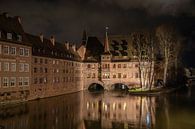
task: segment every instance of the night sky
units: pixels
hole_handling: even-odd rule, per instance
[[[140,29],[151,28],[160,24],[163,23],[173,22],[177,24],[182,26],[181,28],[187,29],[184,24],[191,24],[194,22],[195,10],[195,3],[191,0],[0,0],[0,8],[1,12],[8,12],[10,16],[14,16],[18,15],[22,17],[22,23],[26,32],[38,35],[38,34],[43,33],[45,36],[50,37],[50,35],[55,35],[58,41],[64,42],[65,41],[69,41],[78,43],[81,41],[82,35],[83,30],[86,29],[88,34],[103,37],[105,30],[105,26],[109,26],[109,34],[126,34]]]

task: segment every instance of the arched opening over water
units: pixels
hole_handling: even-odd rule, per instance
[[[101,84],[95,83],[91,83],[93,84],[89,85],[88,90],[91,91],[103,91],[104,89],[104,88]]]
[[[128,86],[122,83],[116,83],[112,85],[112,89],[115,90],[128,90],[129,89]]]

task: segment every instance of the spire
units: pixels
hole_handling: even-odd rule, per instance
[[[87,35],[86,30],[83,31],[82,44],[85,45],[86,45],[87,39]]]
[[[106,27],[106,33],[104,45],[104,52],[109,52],[110,53],[109,45],[108,34],[108,29],[110,28]]]

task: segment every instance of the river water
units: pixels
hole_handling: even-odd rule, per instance
[[[0,105],[0,129],[68,129],[195,129],[195,90],[191,89],[182,89],[182,90],[169,94],[165,95],[151,96],[131,96],[124,93],[118,92],[90,93],[86,91],[77,93],[44,99],[32,101],[18,105],[6,107]]]

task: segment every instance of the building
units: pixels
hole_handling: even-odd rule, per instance
[[[135,87],[140,85],[140,63],[137,59],[136,52],[131,35],[123,36],[125,35],[117,36],[108,36],[107,31],[106,32],[104,44],[96,37],[87,36],[86,32],[84,31],[81,45],[77,48],[75,45],[68,42],[62,43],[57,42],[54,36],[52,36],[48,39],[41,34],[37,36],[24,32],[20,17],[9,17],[6,12],[0,15],[0,102],[21,101],[49,97],[54,96],[81,91],[81,90],[85,90],[94,85],[100,85],[105,89],[109,90],[121,86],[122,89]],[[144,69],[148,68],[148,63],[140,62],[144,64]]]
[[[83,83],[84,89],[87,89],[92,86],[97,86],[93,84],[98,84],[103,86],[104,88],[109,90],[115,88],[117,88],[117,86],[121,86],[122,89],[135,87],[140,86],[140,64],[144,64],[143,69],[141,75],[146,74],[149,63],[147,62],[138,62],[138,58],[137,58],[135,45],[133,43],[132,39],[132,35],[110,35],[109,37],[106,30],[105,40],[104,41],[104,45],[102,44],[100,40],[95,37],[90,37],[86,38],[86,34],[84,34],[84,39],[81,46],[78,48],[78,52],[80,55],[84,64],[83,70],[83,74],[84,78]],[[154,66],[151,66],[152,70],[150,71],[153,71]]]
[[[0,102],[9,102],[13,100],[15,101],[20,100],[26,100],[29,96],[30,92],[31,76],[31,46],[28,42],[21,24],[21,21],[20,17],[9,17],[7,13],[3,13],[0,17]]]
[[[75,45],[71,45],[68,43],[64,43],[64,44],[56,42],[54,37],[52,35],[50,39],[48,39],[44,38],[42,34],[39,36],[34,36],[30,34],[26,34],[29,40],[30,44],[32,44],[32,81],[30,89],[31,94],[31,99],[48,97],[53,96],[80,91],[82,90],[82,82],[81,76],[82,64],[80,60],[80,57],[76,51],[76,47]]]

